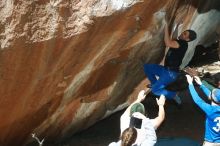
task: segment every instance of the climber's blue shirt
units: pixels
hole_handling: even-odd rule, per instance
[[[190,83],[189,88],[190,92],[195,103],[204,111],[206,115],[205,128],[205,141],[207,141],[213,143],[220,143],[220,106],[216,105],[211,105],[205,102],[204,100],[200,98],[195,89],[193,85],[191,84]],[[210,90],[208,93],[208,89],[203,85],[202,84],[201,88],[205,93],[206,95],[210,94]]]

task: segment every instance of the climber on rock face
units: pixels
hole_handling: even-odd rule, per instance
[[[177,104],[181,104],[181,100],[179,96],[178,96],[176,92],[166,90],[165,87],[176,79],[179,73],[181,64],[188,47],[188,42],[195,40],[197,35],[195,31],[191,30],[186,30],[182,32],[180,36],[176,39],[172,39],[170,35],[169,36],[168,26],[169,25],[165,24],[165,32],[164,40],[165,44],[169,49],[165,57],[164,66],[157,64],[144,64],[144,71],[150,82],[150,84],[146,86],[151,89],[152,93],[159,96],[162,94],[165,95],[166,98],[175,100]]]

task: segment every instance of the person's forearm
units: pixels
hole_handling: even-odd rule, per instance
[[[166,46],[168,46],[170,39],[169,30],[168,29],[168,25],[166,23],[164,33],[164,41]]]
[[[203,102],[202,101],[197,92],[195,89],[194,85],[193,84],[189,84],[189,90],[193,99],[195,103],[199,105],[201,103],[199,102]]]
[[[200,87],[203,91],[207,97],[209,97],[211,93],[211,92],[205,85],[201,84]]]
[[[207,89],[208,87],[208,90],[212,91],[215,87],[207,82],[208,81],[202,80],[202,84],[206,86]]]
[[[208,109],[209,111],[210,105],[206,103],[203,99],[200,98],[193,85],[194,84],[189,84],[189,89],[194,102],[205,112],[207,112]]]
[[[164,106],[163,105],[159,105],[159,108],[158,115],[153,121],[155,130],[156,129],[161,125],[161,123],[164,121],[165,117],[165,113]]]
[[[158,116],[161,120],[162,122],[165,118],[165,114],[164,105],[159,105],[159,109]]]

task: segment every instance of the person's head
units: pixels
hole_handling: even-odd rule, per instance
[[[195,31],[191,30],[185,30],[184,33],[183,31],[179,37],[179,39],[184,40],[188,42],[195,40],[197,37],[197,35]]]
[[[220,89],[216,88],[212,90],[211,95],[211,101],[215,103],[216,104],[220,105]]]
[[[145,114],[145,108],[143,104],[141,103],[135,103],[135,104],[131,106],[130,113],[130,117],[133,113],[138,112],[139,112],[143,114],[144,116]]]
[[[129,128],[125,129],[122,133],[121,138],[121,146],[130,146],[136,141],[137,135],[137,130],[134,128]]]

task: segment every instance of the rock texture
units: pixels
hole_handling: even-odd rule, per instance
[[[146,82],[142,68],[142,62],[146,62],[159,63],[164,55],[163,34],[163,30],[165,15],[168,19],[171,27],[175,26],[176,22],[183,20],[183,29],[188,28],[196,21],[195,27],[199,22],[198,16],[211,12],[217,17],[219,16],[217,1],[208,1],[156,0],[76,0],[72,1],[58,0],[1,0],[0,5],[0,95],[0,145],[23,145],[31,141],[31,133],[36,133],[37,136],[45,138],[47,142],[55,141],[78,131],[86,128],[99,120],[124,107],[126,103],[132,101],[139,91]],[[206,24],[206,30],[218,25],[219,21],[215,23]],[[200,37],[201,40],[208,36],[205,31]],[[208,20],[213,18],[207,17]]]

